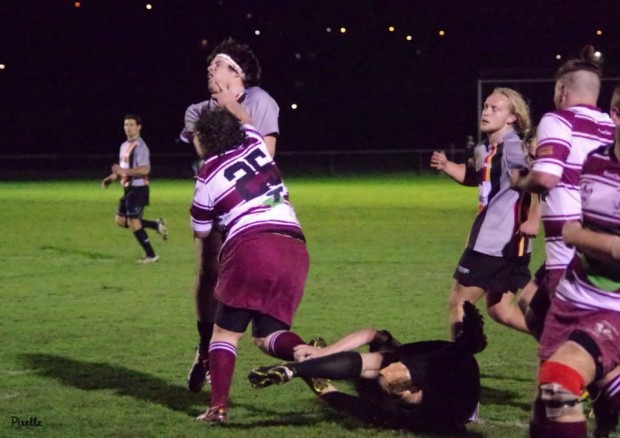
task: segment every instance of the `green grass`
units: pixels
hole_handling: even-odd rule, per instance
[[[240,347],[232,391],[228,428],[212,428],[192,420],[208,405],[208,391],[198,395],[187,393],[184,380],[193,357],[196,339],[192,292],[196,263],[187,210],[193,193],[193,181],[157,181],[152,184],[152,206],[147,209],[147,218],[166,217],[171,239],[165,244],[152,232],[151,238],[162,259],[157,264],[142,266],[135,263],[141,252],[131,233],[115,226],[113,219],[120,188],[100,189],[97,181],[0,183],[0,222],[4,230],[0,251],[0,436],[46,436],[163,437],[222,436],[281,437],[393,436],[397,433],[367,428],[327,408],[300,382],[263,390],[252,390],[244,377],[251,367],[273,363],[244,338]],[[311,259],[311,270],[304,298],[296,317],[294,329],[305,338],[320,335],[331,341],[350,330],[370,325],[390,329],[397,338],[408,341],[447,337],[447,297],[452,282],[451,275],[462,250],[476,208],[477,190],[460,187],[444,178],[400,175],[334,179],[289,179],[288,184],[296,210],[306,233]],[[470,425],[471,436],[525,437],[535,372],[535,343],[526,336],[499,326],[487,318],[488,348],[478,356],[483,375],[481,422]],[[26,420],[36,415],[41,427],[12,428],[11,416]],[[533,264],[534,268],[542,258],[540,243]]]

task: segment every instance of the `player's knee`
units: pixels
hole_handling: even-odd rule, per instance
[[[123,228],[127,228],[128,226],[127,217],[117,216],[115,218],[115,222],[118,226]]]
[[[253,344],[261,350],[267,354],[269,354],[269,346],[267,341],[265,337],[257,338],[259,337],[253,337],[252,340]]]
[[[548,361],[543,364],[539,372],[539,397],[545,407],[545,411],[547,418],[552,419],[560,417],[582,415],[582,408],[580,404],[580,399],[584,389],[585,383],[584,379],[578,371],[566,365],[556,362],[552,362]]]
[[[509,320],[509,315],[507,309],[501,308],[500,304],[488,308],[487,311],[488,315],[495,321],[501,324],[506,324]]]

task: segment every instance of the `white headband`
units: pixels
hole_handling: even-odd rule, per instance
[[[245,79],[245,74],[242,69],[229,55],[221,53],[218,53],[214,58],[214,60],[218,58],[225,60],[230,66],[233,70],[239,74],[244,81]]]

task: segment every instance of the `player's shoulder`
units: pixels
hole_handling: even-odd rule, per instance
[[[190,104],[187,108],[186,110],[186,114],[199,114],[202,110],[203,108],[208,107],[211,103],[211,101],[212,100],[208,99],[197,103]]]
[[[265,90],[257,86],[253,86],[246,89],[246,97],[249,101],[258,102],[271,102],[276,103],[275,99]]]

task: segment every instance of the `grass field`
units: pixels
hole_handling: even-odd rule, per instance
[[[150,233],[161,262],[143,266],[135,263],[141,252],[131,233],[112,224],[120,189],[115,186],[104,192],[95,181],[0,183],[0,221],[4,233],[0,247],[0,345],[0,436],[193,437],[393,436],[398,433],[367,428],[323,406],[301,381],[262,390],[251,390],[245,376],[252,367],[274,362],[251,345],[247,337],[242,342],[233,384],[228,427],[215,429],[192,420],[208,405],[208,391],[196,396],[185,391],[185,378],[194,353],[196,339],[192,292],[195,269],[195,257],[188,216],[193,181],[154,181],[148,218],[166,217],[171,235],[167,243]],[[453,271],[475,212],[477,191],[459,186],[441,177],[402,176],[288,180],[292,200],[306,233],[311,257],[311,270],[306,292],[295,321],[295,331],[307,338],[319,335],[330,341],[351,330],[370,325],[390,329],[397,338],[408,341],[447,337],[447,299]],[[469,426],[470,436],[507,438],[525,436],[535,371],[535,343],[527,337],[499,326],[487,318],[488,348],[478,356],[483,375],[481,421]],[[14,416],[25,422],[35,416],[40,426],[15,427]],[[540,238],[533,265],[542,259]]]

